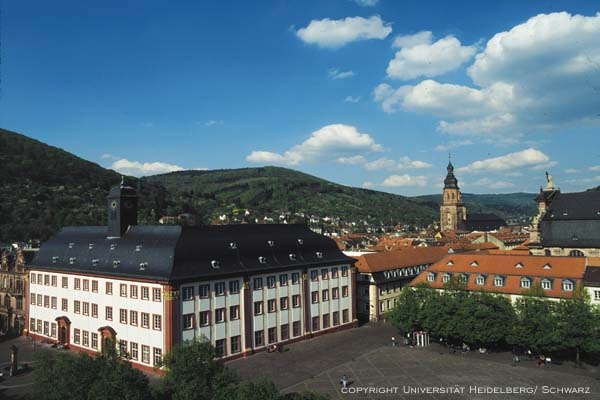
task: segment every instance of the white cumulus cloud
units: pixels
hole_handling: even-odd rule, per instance
[[[374,98],[386,113],[402,111],[425,113],[440,118],[438,129],[445,133],[456,135],[470,135],[488,138],[518,137],[530,132],[541,132],[575,124],[597,124],[600,96],[600,13],[593,16],[572,15],[565,12],[548,14],[539,14],[505,32],[496,33],[487,43],[467,71],[473,85],[458,85],[425,80],[417,84],[395,88],[387,84],[381,84],[374,89]]]
[[[353,156],[345,157],[340,157],[336,159],[336,162],[341,164],[358,165],[363,164],[367,161],[366,160],[363,155],[357,155]]]
[[[478,161],[476,161],[466,166],[457,169],[458,172],[480,172],[501,171],[529,167],[543,167],[548,166],[551,161],[549,156],[538,150],[533,148],[530,148],[525,150],[511,153],[501,156]]]
[[[365,163],[365,168],[370,171],[384,169],[395,170],[428,168],[432,166],[432,165],[426,162],[417,160],[413,160],[408,157],[402,157],[397,161],[386,158],[380,158],[376,160],[369,162]]]
[[[313,20],[305,27],[298,30],[296,34],[300,39],[309,44],[314,44],[320,47],[333,49],[338,48],[355,41],[373,39],[384,39],[391,33],[392,29],[388,24],[384,23],[380,17],[376,15],[368,18],[358,17],[349,17],[339,20],[332,20],[328,18],[320,20]]]
[[[427,185],[427,178],[424,176],[411,176],[407,174],[401,175],[392,175],[386,178],[381,184],[381,186],[390,187],[408,187],[412,186],[423,187]]]
[[[404,80],[408,80],[416,78],[420,76],[431,77],[437,76],[453,70],[470,60],[476,52],[476,46],[463,46],[457,38],[451,35],[445,37],[433,43],[433,36],[431,32],[426,31],[412,35],[396,37],[393,44],[394,47],[401,47],[400,51],[396,52],[395,57],[389,63],[386,71],[389,78]]]
[[[372,7],[378,4],[379,0],[353,0],[354,2],[360,6],[365,7]]]
[[[184,168],[177,165],[160,162],[143,162],[133,161],[123,158],[112,163],[111,168],[118,172],[126,175],[141,176],[145,176],[159,174],[184,170]]]
[[[342,71],[337,68],[330,68],[328,71],[328,76],[332,79],[336,80],[349,78],[355,75],[355,73],[354,72],[350,70],[346,71]]]
[[[302,143],[297,145],[282,153],[278,153],[267,151],[254,151],[246,157],[246,160],[253,163],[266,163],[290,165],[298,165],[304,162],[309,162],[319,159],[335,157],[335,158],[355,156],[357,152],[378,152],[383,150],[383,147],[375,142],[373,138],[368,134],[359,132],[356,127],[342,124],[331,124],[323,127],[312,133],[310,137]]]
[[[360,101],[360,97],[346,96],[343,101],[347,103],[358,103]]]

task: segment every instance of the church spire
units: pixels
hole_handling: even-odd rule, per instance
[[[450,160],[447,167],[447,175],[444,181],[445,186],[443,187],[446,188],[458,189],[458,185],[457,180],[453,173],[454,169],[453,165],[452,164]]]

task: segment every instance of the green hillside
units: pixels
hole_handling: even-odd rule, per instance
[[[433,220],[437,213],[406,197],[370,190],[349,187],[336,184],[293,170],[276,167],[262,167],[225,170],[203,171],[185,171],[153,176],[142,180],[162,185],[177,199],[183,199],[183,210],[201,214],[205,219],[212,220],[220,214],[249,209],[255,218],[267,216],[277,217],[282,212],[298,213],[306,216],[315,215],[341,218],[346,221],[358,222],[362,220],[373,224],[408,223],[427,224]]]
[[[112,170],[108,170],[65,151],[11,131],[0,129],[0,207],[0,243],[11,240],[46,239],[61,227],[71,225],[104,225],[106,221],[106,197],[110,187],[120,182],[121,176]],[[166,201],[160,187],[142,187],[141,217],[147,216],[153,208],[164,208]],[[137,184],[137,179],[131,178],[131,184]]]

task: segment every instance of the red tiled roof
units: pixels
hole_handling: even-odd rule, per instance
[[[582,257],[554,257],[521,255],[469,253],[470,254],[455,254],[449,255],[432,265],[413,280],[411,287],[421,282],[425,282],[436,288],[443,288],[442,277],[443,273],[459,274],[464,273],[469,275],[467,289],[512,294],[521,294],[525,289],[520,286],[521,278],[526,277],[533,279],[532,286],[543,278],[553,279],[552,289],[545,290],[546,295],[550,297],[562,297],[567,298],[572,297],[573,292],[562,291],[562,280],[569,280],[576,285],[580,283],[585,272],[586,264],[586,259]],[[503,286],[494,286],[494,276],[503,276],[505,281]],[[487,277],[484,285],[475,285],[476,276],[481,274]],[[431,282],[426,279],[430,272],[436,273],[435,281]],[[522,267],[517,267],[518,263]]]
[[[358,260],[355,265],[359,272],[366,273],[370,273],[383,271],[393,269],[418,265],[431,264],[439,260],[448,254],[449,247],[411,247],[400,250],[376,253],[364,254],[355,258]]]

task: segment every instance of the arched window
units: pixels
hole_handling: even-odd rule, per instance
[[[584,257],[585,255],[582,251],[578,250],[572,250],[571,252],[570,250],[569,256],[574,257]]]

